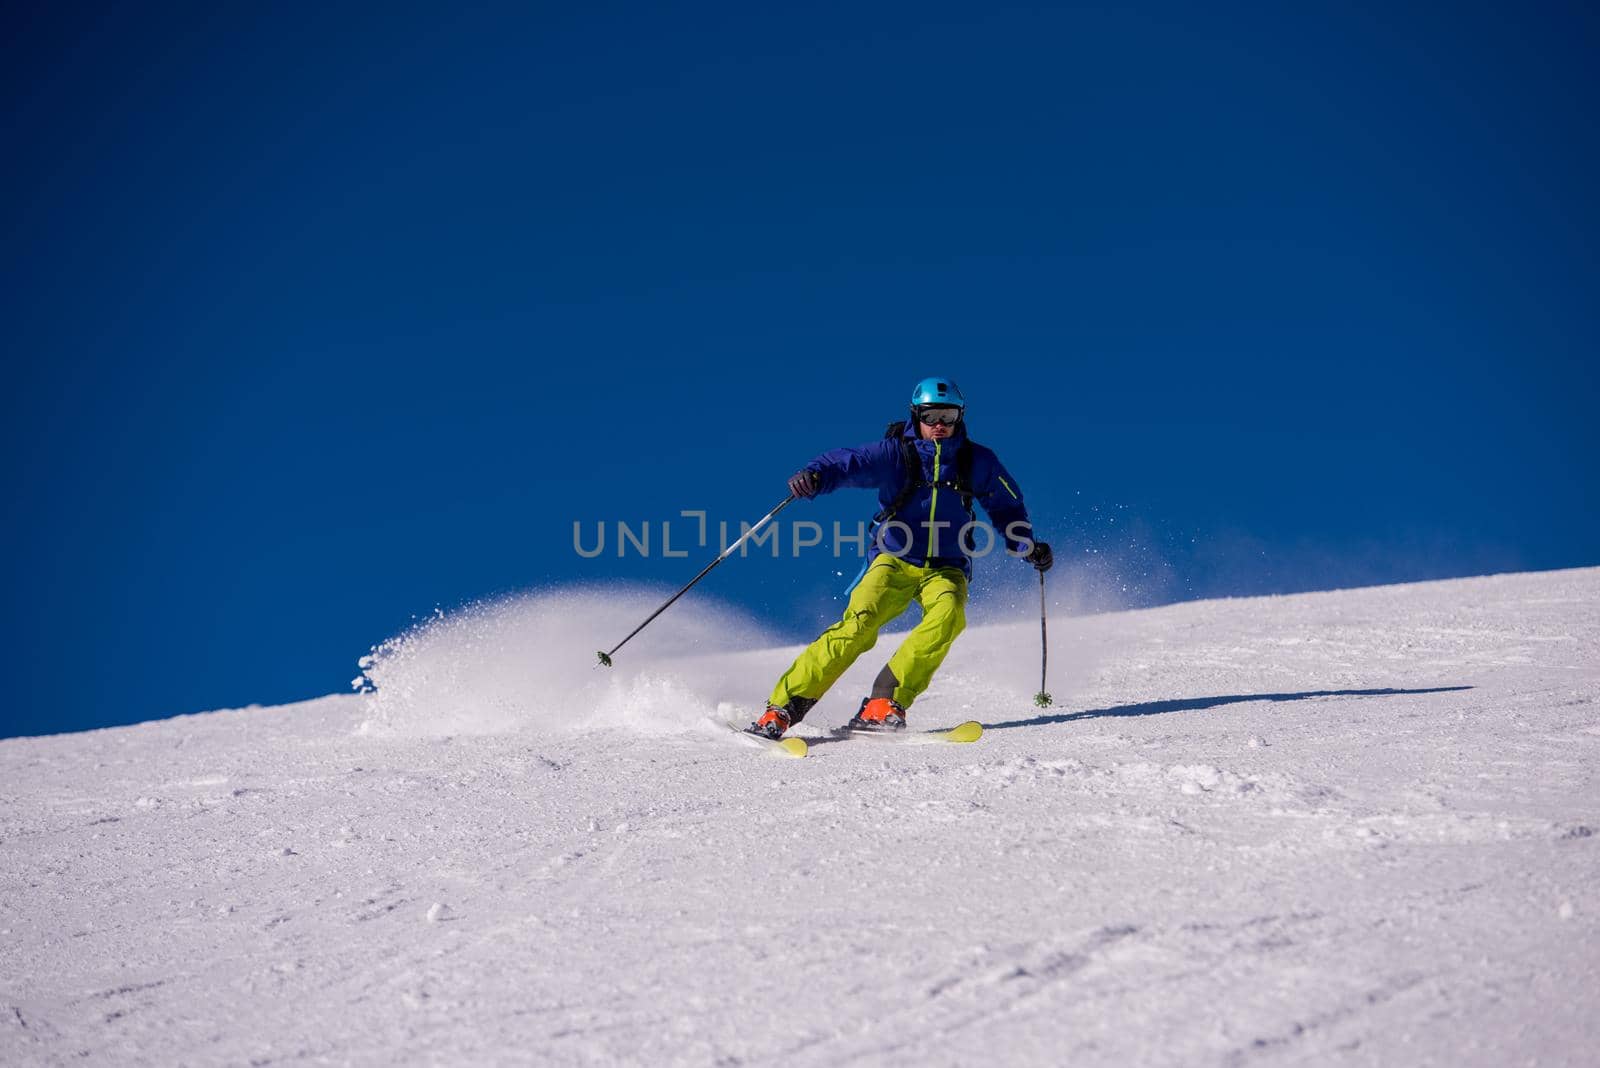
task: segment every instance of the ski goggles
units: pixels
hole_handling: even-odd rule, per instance
[[[918,409],[917,418],[922,424],[930,426],[938,425],[953,426],[961,420],[963,410],[953,407],[939,407]]]

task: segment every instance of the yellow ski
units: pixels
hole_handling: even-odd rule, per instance
[[[933,732],[933,737],[940,740],[956,743],[969,743],[977,741],[983,735],[983,726],[976,721],[966,721],[951,729],[940,732]]]
[[[750,744],[765,748],[774,755],[789,758],[804,758],[808,752],[808,744],[802,737],[790,736],[775,740],[750,732],[730,721],[724,721],[728,729]]]
[[[852,730],[847,726],[836,728],[833,733],[837,737],[863,738],[874,741],[914,745],[946,743],[969,743],[977,741],[983,735],[983,727],[978,721],[966,721],[952,728],[923,731],[886,731]]]

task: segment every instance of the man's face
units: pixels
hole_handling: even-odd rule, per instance
[[[922,438],[928,440],[943,440],[952,436],[960,414],[957,408],[927,408],[918,413],[919,430]],[[930,417],[935,420],[931,424],[927,421]]]

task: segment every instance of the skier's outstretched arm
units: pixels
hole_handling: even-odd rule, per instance
[[[985,464],[976,464],[973,474],[974,492],[979,502],[1009,549],[1043,571],[1053,565],[1053,555],[1048,544],[1036,540],[1020,485],[991,452]]]
[[[843,488],[877,488],[899,477],[898,466],[902,463],[898,443],[888,438],[859,446],[838,448],[822,453],[810,461],[789,480],[790,491],[799,497],[809,497]]]

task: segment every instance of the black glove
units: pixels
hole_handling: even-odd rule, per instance
[[[820,489],[820,478],[815,472],[808,470],[802,470],[791,477],[788,482],[788,487],[793,496],[801,498],[811,498],[817,495]]]
[[[1025,562],[1033,564],[1041,573],[1049,570],[1053,565],[1053,553],[1050,546],[1046,543],[1041,541],[1035,541],[1032,549],[1022,558]]]

